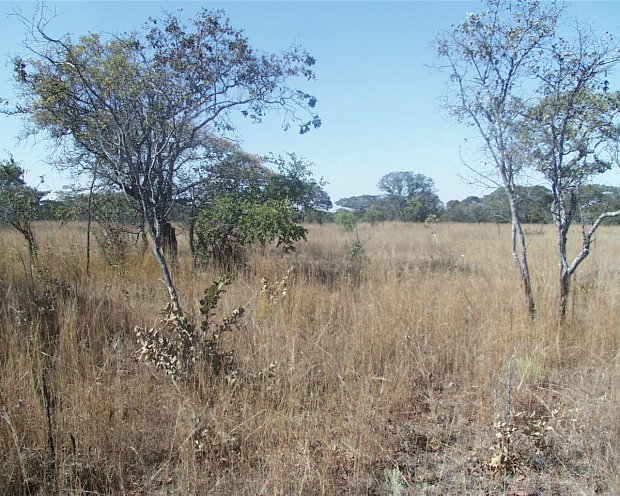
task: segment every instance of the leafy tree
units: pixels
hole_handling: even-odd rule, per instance
[[[510,204],[504,188],[499,188],[481,198],[474,196],[468,197],[461,201],[454,200],[447,203],[444,219],[455,222],[488,222],[505,223],[510,222]],[[550,220],[551,200],[551,192],[543,186],[516,186],[519,208],[522,214],[523,223],[543,223]]]
[[[532,186],[517,186],[518,199],[522,216],[523,222],[531,224],[543,224],[551,221],[551,217],[552,195],[550,190],[544,186],[540,185]]]
[[[108,183],[116,185],[138,205],[152,240],[153,252],[160,266],[174,312],[183,315],[163,248],[173,236],[170,217],[176,198],[204,180],[200,163],[208,154],[212,136],[232,129],[231,113],[237,111],[258,123],[268,111],[280,110],[284,113],[285,127],[297,122],[302,133],[320,125],[319,117],[313,112],[315,97],[288,85],[288,80],[313,79],[314,58],[296,47],[279,56],[265,54],[253,49],[242,32],[233,28],[222,12],[202,10],[187,25],[173,15],[149,20],[142,30],[105,39],[100,34],[89,34],[74,42],[69,36],[56,40],[43,31],[42,23],[32,28],[30,58],[14,59],[16,79],[21,92],[18,110],[30,118],[35,130],[47,131],[74,165],[80,156],[90,157],[84,164],[96,164],[96,174]],[[86,165],[79,172],[95,173],[91,166]]]
[[[264,164],[263,158],[244,152],[236,145],[226,140],[214,140],[211,153],[201,164],[204,175],[203,180],[193,185],[183,193],[177,201],[176,216],[188,229],[190,250],[195,264],[199,254],[196,238],[196,227],[199,215],[203,210],[209,208],[219,197],[230,195],[258,198],[264,189],[269,177],[272,173]]]
[[[24,179],[24,171],[11,156],[8,160],[0,161],[0,223],[5,223],[10,225],[23,235],[28,245],[29,254],[31,265],[35,263],[37,251],[37,246],[32,229],[32,221],[37,218],[38,208],[41,198],[46,194],[26,185]]]
[[[312,195],[312,200],[304,213],[304,218],[307,218],[308,213],[315,213],[324,214],[333,208],[333,204],[329,195],[320,185],[315,183],[313,186]]]
[[[313,198],[309,207],[303,211],[303,221],[309,223],[315,223],[322,224],[327,221],[331,220],[331,216],[329,210],[332,210],[333,204],[329,195],[319,184],[315,184],[313,188]]]
[[[306,212],[314,210],[325,211],[332,208],[332,203],[327,193],[322,189],[325,183],[322,179],[315,181],[311,170],[312,164],[304,159],[296,156],[293,152],[285,156],[271,157],[270,163],[276,167],[276,173],[271,173],[265,187],[265,196],[269,198],[290,200],[298,208],[303,218]]]
[[[469,223],[473,222],[477,223],[490,222],[491,220],[489,212],[485,207],[483,200],[476,196],[470,196],[461,201],[455,200],[447,202],[445,210],[442,217],[445,220],[453,222],[465,222]]]
[[[403,212],[403,220],[410,222],[423,222],[430,216],[432,215],[439,216],[443,209],[443,205],[439,198],[434,193],[430,194],[421,193],[407,200]]]
[[[200,201],[190,202],[196,213],[190,215],[190,243],[194,254],[199,252],[221,262],[229,257],[231,263],[238,258],[248,244],[255,242],[265,243],[272,240],[277,240],[291,250],[292,244],[286,241],[290,233],[293,241],[298,241],[299,223],[308,212],[320,212],[319,208],[331,208],[329,197],[312,175],[310,163],[291,154],[286,158],[282,157],[267,159],[250,155],[235,148],[219,163],[210,168],[208,177],[199,196]],[[194,247],[194,219],[200,218],[198,248]],[[282,217],[278,217],[273,211],[274,204],[282,207]],[[206,219],[210,219],[214,224],[212,229],[205,225]],[[276,164],[277,172],[268,167],[267,163]],[[231,212],[226,212],[223,208],[224,204],[230,206]],[[250,226],[246,223],[251,218],[256,225]],[[275,229],[268,222],[276,222],[279,227]],[[261,233],[265,233],[266,239],[261,238]],[[222,250],[215,246],[220,243]]]
[[[363,195],[359,196],[355,196],[343,198],[336,201],[335,203],[340,207],[356,211],[356,213],[363,215],[368,209],[372,208],[380,201],[381,197],[377,195]]]
[[[387,217],[411,221],[423,222],[430,214],[439,214],[443,207],[442,203],[436,194],[434,183],[432,179],[422,174],[418,174],[408,171],[403,172],[392,172],[383,176],[378,183],[378,188],[385,193],[382,203],[386,211],[391,213]]]
[[[523,223],[542,223],[550,220],[551,202],[551,193],[546,187],[540,186],[515,186],[515,194],[518,208],[521,214],[521,219]],[[492,222],[503,223],[510,222],[511,216],[510,202],[504,188],[499,188],[489,194],[484,196],[481,201],[484,208],[487,211],[488,221]]]
[[[620,188],[618,187],[594,184],[581,185],[577,191],[579,206],[579,215],[583,224],[593,224],[603,213],[620,210]],[[617,217],[606,219],[608,223],[618,224],[620,221]]]
[[[519,270],[520,278],[528,312],[532,316],[536,313],[528,265],[526,240],[522,227],[522,214],[518,208],[517,177],[525,164],[519,151],[516,130],[526,109],[529,86],[543,64],[544,51],[553,39],[560,11],[554,3],[545,3],[534,0],[486,0],[487,9],[481,13],[470,13],[465,20],[438,36],[435,45],[437,54],[449,76],[450,93],[445,103],[448,112],[459,121],[474,127],[482,139],[484,151],[508,197],[512,224],[512,253]]]
[[[381,178],[378,184],[379,189],[384,192],[387,196],[391,196],[401,198],[410,199],[422,193],[433,193],[435,190],[434,183],[432,179],[422,174],[418,174],[408,171],[403,172],[392,172],[385,175]]]

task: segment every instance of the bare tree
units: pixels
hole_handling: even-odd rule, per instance
[[[517,177],[524,165],[520,155],[515,130],[522,119],[528,89],[527,84],[533,80],[538,70],[543,50],[553,35],[560,11],[554,3],[520,0],[513,1],[487,0],[487,10],[479,14],[471,13],[464,21],[439,35],[435,43],[436,52],[442,64],[441,68],[449,72],[449,95],[444,104],[451,115],[459,121],[474,127],[483,140],[484,152],[489,159],[509,199],[512,222],[512,253],[518,268],[527,310],[531,316],[535,316],[535,306],[529,271],[526,240],[523,230],[516,185]]]
[[[566,315],[571,279],[578,267],[588,256],[593,235],[604,219],[620,215],[620,211],[602,212],[588,230],[581,221],[582,242],[580,250],[571,261],[566,250],[571,226],[579,213],[579,188],[594,176],[606,172],[617,162],[616,148],[620,132],[618,121],[620,105],[620,93],[608,91],[608,73],[620,59],[620,46],[608,35],[598,39],[592,33],[577,26],[573,43],[559,38],[550,47],[537,75],[540,82],[536,101],[528,110],[519,136],[524,156],[546,179],[552,194],[552,212],[557,234],[557,249],[559,269],[559,281],[558,315],[561,322]]]

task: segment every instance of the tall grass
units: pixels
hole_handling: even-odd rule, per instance
[[[0,237],[0,491],[5,494],[497,494],[512,490],[535,494],[614,494],[620,492],[620,278],[618,228],[602,228],[590,257],[577,274],[568,322],[560,329],[554,316],[557,266],[552,229],[530,236],[531,266],[539,312],[532,323],[524,311],[510,251],[508,226],[439,224],[436,237],[423,225],[391,224],[359,227],[364,252],[353,256],[348,250],[354,237],[332,225],[309,227],[308,241],[288,256],[273,248],[254,250],[228,290],[219,311],[224,316],[240,304],[248,309],[244,328],[225,336],[225,348],[234,352],[239,373],[235,378],[201,374],[195,383],[175,382],[152,367],[136,361],[134,326],[154,326],[167,294],[150,253],[136,249],[112,267],[96,252],[87,276],[83,225],[40,224],[35,227],[40,246],[40,269],[30,277],[23,240],[6,229]],[[199,319],[198,301],[206,287],[221,275],[211,268],[194,268],[184,239],[174,275],[184,307],[195,322]],[[286,296],[265,307],[260,294],[262,277],[278,282],[292,266]]]

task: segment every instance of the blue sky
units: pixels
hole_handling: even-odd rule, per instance
[[[282,1],[278,2],[124,2],[47,2],[47,6],[59,13],[50,25],[51,33],[79,35],[88,32],[120,33],[139,28],[148,17],[182,8],[181,16],[190,16],[202,7],[224,10],[235,28],[243,29],[254,47],[271,52],[278,52],[298,43],[316,58],[316,81],[302,88],[318,97],[318,111],[324,126],[305,135],[298,135],[294,129],[284,133],[276,114],[258,125],[242,122],[238,129],[238,136],[247,151],[259,154],[293,152],[315,164],[314,173],[328,182],[326,189],[334,201],[347,196],[378,193],[376,185],[382,175],[392,171],[411,170],[432,177],[443,202],[488,192],[467,180],[468,170],[462,164],[462,157],[473,166],[477,166],[476,139],[472,130],[449,121],[439,102],[446,93],[446,75],[430,68],[435,63],[432,42],[438,31],[462,20],[468,12],[482,10],[482,2],[407,1],[395,2]],[[47,146],[42,136],[37,142],[16,140],[22,126],[20,120],[0,116],[0,155],[3,159],[10,151],[26,170],[29,183],[36,184],[40,175],[45,176],[45,189],[56,190],[73,181],[69,176],[61,176],[46,164]],[[0,2],[0,32],[3,38],[0,50],[0,96],[10,99],[12,92],[12,68],[8,59],[21,51],[24,29],[15,18],[6,14],[20,8],[27,17],[34,10],[34,2]],[[572,2],[568,4],[569,17],[590,22],[596,30],[620,36],[620,1],[602,2]],[[620,186],[620,173],[612,172],[599,181]]]

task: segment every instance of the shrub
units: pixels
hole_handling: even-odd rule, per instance
[[[238,327],[245,312],[244,307],[238,307],[226,318],[222,319],[220,323],[215,322],[215,312],[220,299],[225,292],[224,287],[232,281],[229,277],[225,277],[215,281],[205,291],[200,303],[200,312],[203,317],[198,332],[186,317],[182,317],[167,307],[156,327],[150,328],[136,326],[134,330],[139,346],[136,356],[139,360],[156,366],[174,379],[181,378],[187,379],[192,376],[197,362],[209,366],[215,374],[235,374],[233,352],[223,350],[221,339],[222,335]]]
[[[352,212],[346,211],[340,211],[335,213],[334,218],[335,222],[343,229],[346,231],[352,231],[357,223],[357,219],[356,215]]]
[[[197,226],[198,250],[204,260],[229,266],[242,260],[247,246],[258,242],[263,246],[274,241],[279,246],[283,246],[285,251],[294,251],[294,243],[302,239],[305,240],[306,230],[299,223],[299,214],[290,201],[270,199],[260,203],[249,200],[241,200],[233,195],[226,195],[216,199],[210,208],[203,211],[199,214]]]

